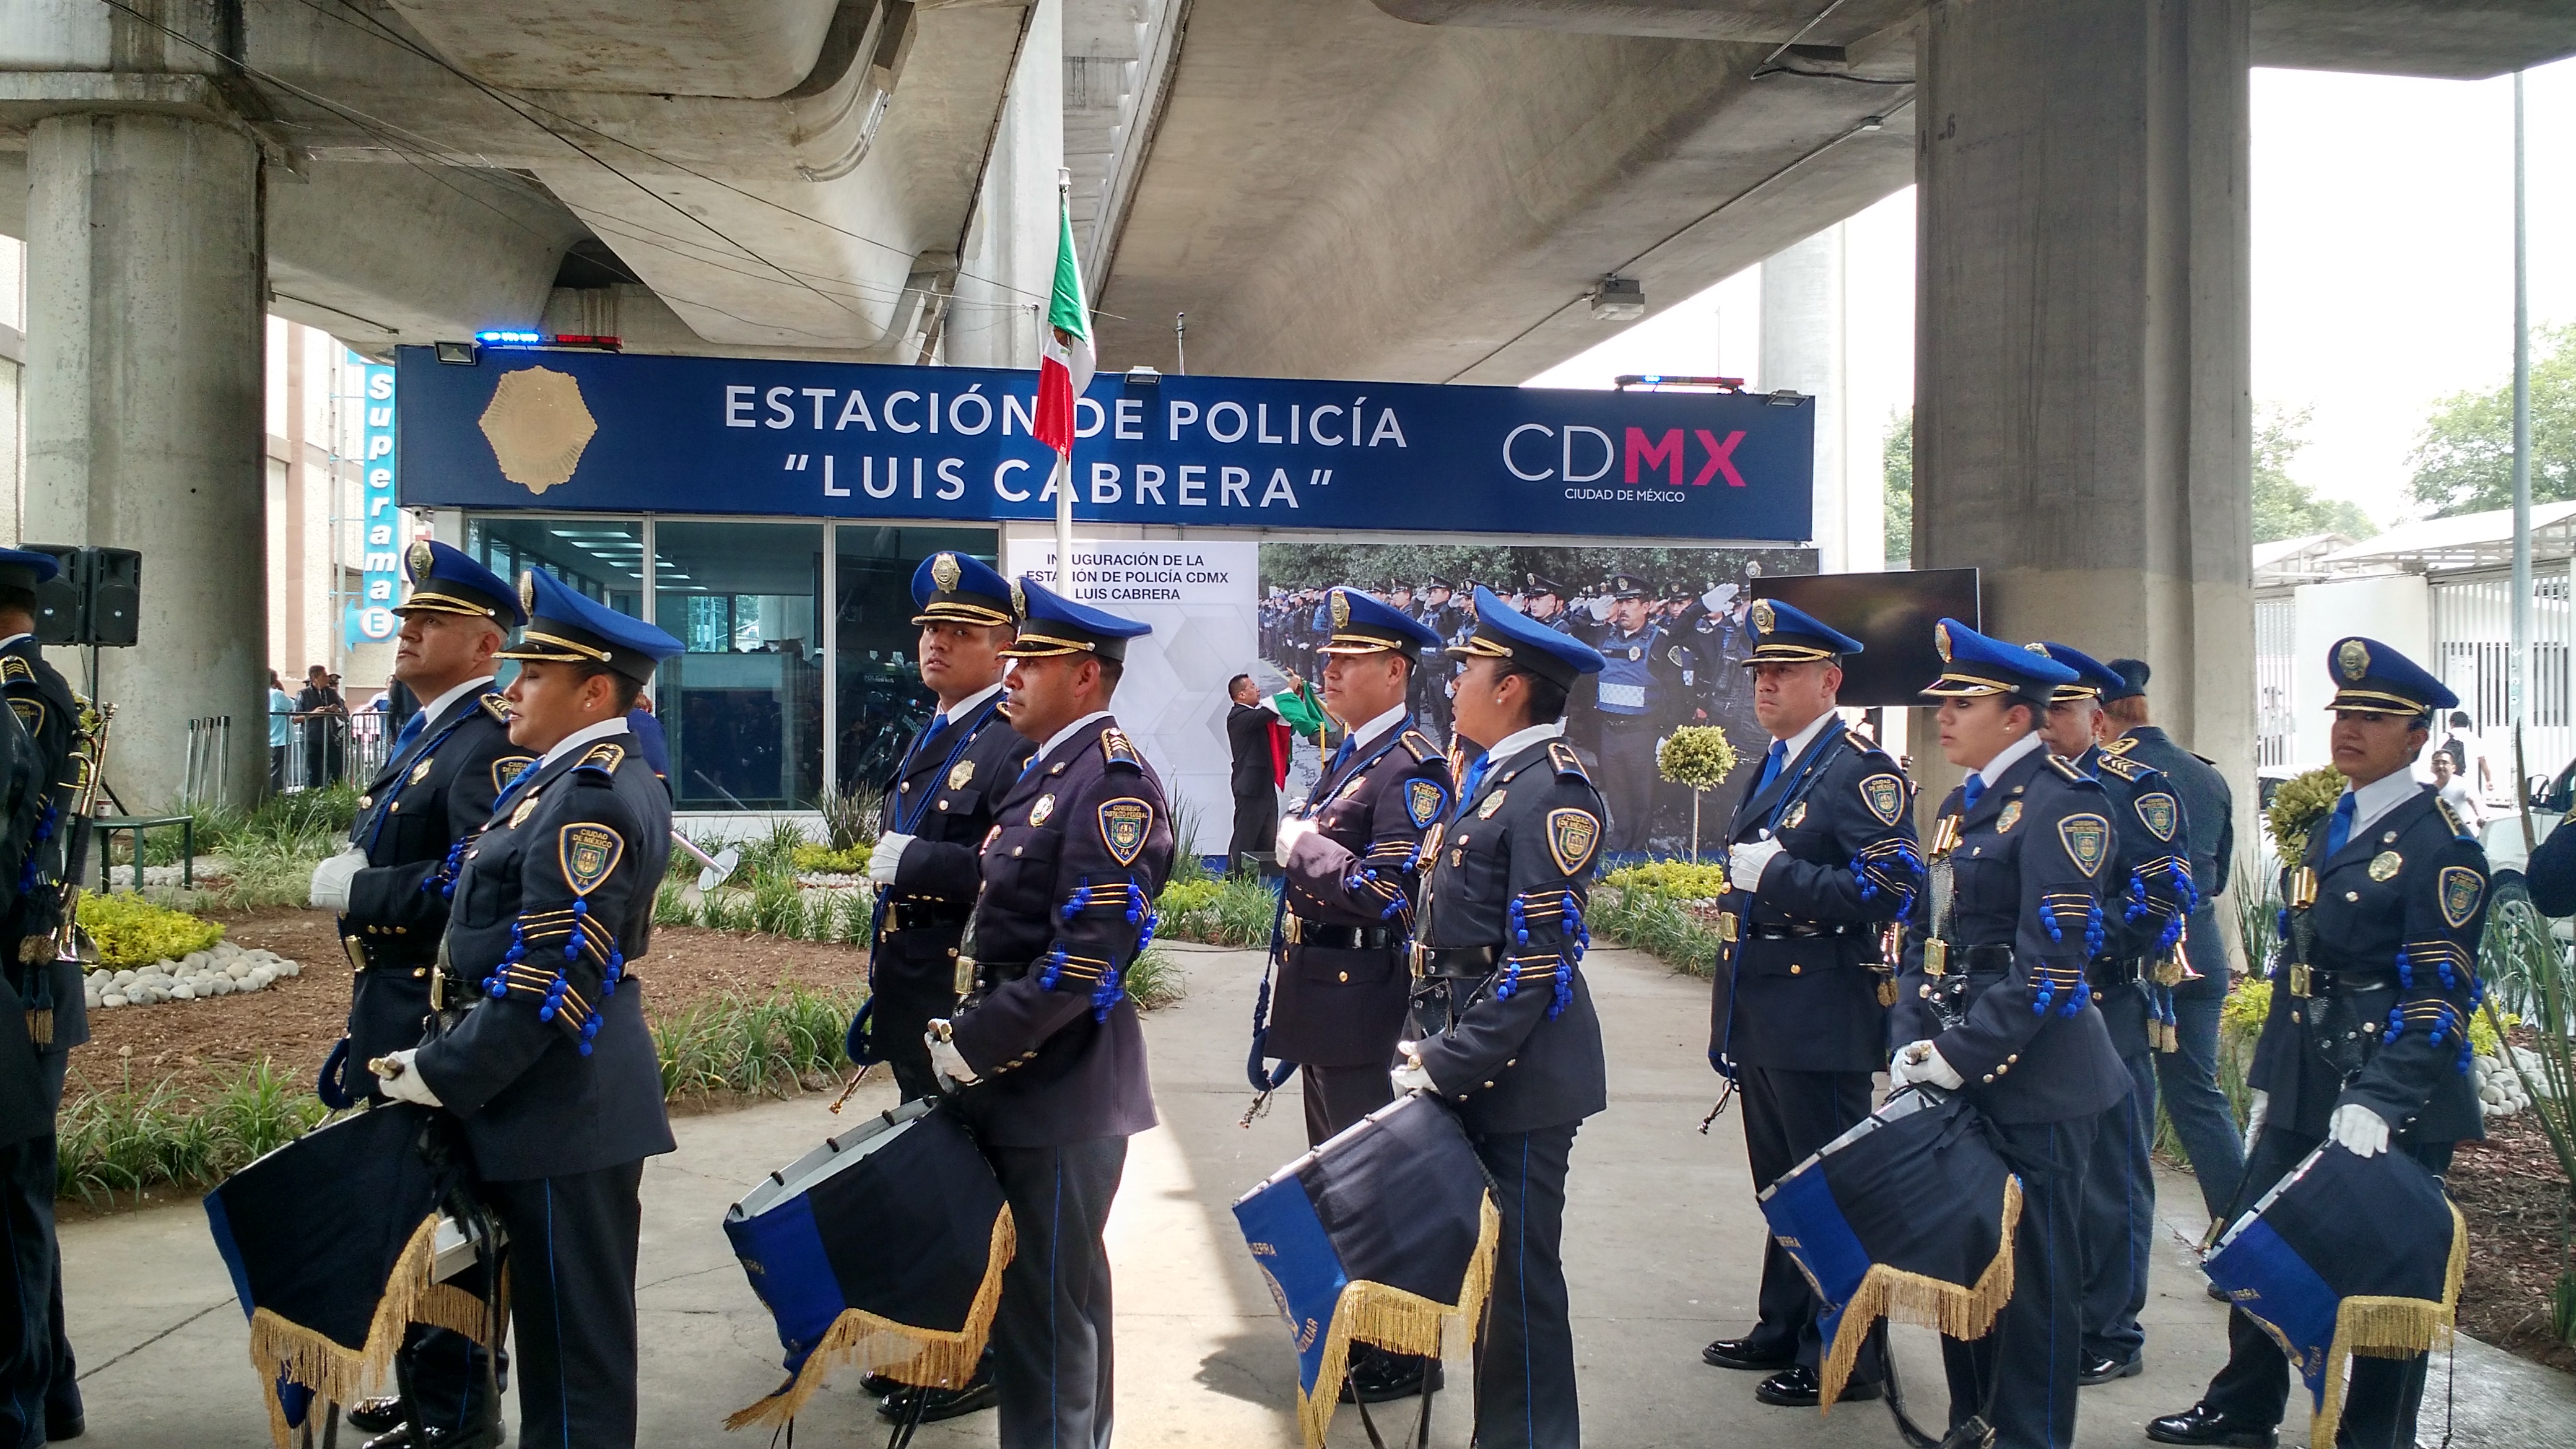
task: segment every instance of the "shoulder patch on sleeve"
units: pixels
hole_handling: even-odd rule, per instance
[[[496,794],[505,789],[518,772],[534,762],[535,757],[522,754],[511,754],[498,757],[492,762],[491,775],[493,787]]]
[[[1547,842],[1551,856],[1561,872],[1569,876],[1581,876],[1588,866],[1600,838],[1600,823],[1595,815],[1582,809],[1569,807],[1551,810],[1546,818]]]
[[[2447,801],[2436,796],[2435,805],[2440,817],[2450,834],[2462,840],[2475,840],[2474,835],[2467,828]]]
[[[558,840],[559,862],[566,881],[577,896],[586,896],[613,872],[622,854],[624,842],[615,831],[596,823],[573,823],[561,827]]]
[[[1589,782],[1589,777],[1575,749],[1561,739],[1549,741],[1548,750],[1549,758],[1558,775],[1575,777]]]
[[[1446,811],[1448,792],[1439,781],[1417,777],[1406,780],[1404,787],[1404,806],[1408,821],[1417,829],[1426,828]]]
[[[1907,793],[1903,777],[1892,773],[1875,773],[1859,781],[1858,789],[1865,806],[1882,825],[1894,825],[1904,809]]]
[[[509,708],[506,698],[500,694],[487,692],[482,695],[478,701],[481,708],[493,719],[506,725],[510,718]]]
[[[2474,868],[2466,866],[2447,866],[2440,871],[2438,883],[2440,908],[2445,921],[2455,929],[2464,927],[2475,914],[2486,884],[2484,875]]]
[[[574,767],[574,774],[585,778],[596,776],[598,784],[612,781],[616,771],[626,756],[624,746],[609,742],[601,742],[591,747]]]
[[[8,700],[9,707],[17,716],[26,733],[32,737],[42,732],[47,714],[47,705],[41,697],[11,696]]]
[[[1142,771],[1142,761],[1130,739],[1121,729],[1113,726],[1104,729],[1099,738],[1099,744],[1108,765]]]
[[[2088,878],[2098,874],[2107,856],[2111,832],[2108,820],[2100,815],[2086,813],[2065,817],[2059,823],[2058,830],[2068,856]]]
[[[2134,809],[2139,819],[2159,841],[2169,842],[2173,840],[2180,808],[2174,796],[2161,791],[2155,791],[2139,795],[2134,802]]]
[[[1429,738],[1416,729],[1406,729],[1400,737],[1400,742],[1419,764],[1443,759],[1442,753]]]
[[[1120,797],[1102,803],[1097,809],[1104,845],[1121,866],[1132,865],[1142,850],[1150,834],[1153,817],[1153,807],[1144,800],[1131,797]]]

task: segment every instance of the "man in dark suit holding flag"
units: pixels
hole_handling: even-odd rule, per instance
[[[1894,760],[1845,729],[1834,707],[1842,676],[1840,657],[1861,652],[1862,644],[1784,602],[1762,599],[1749,614],[1755,714],[1773,738],[1760,769],[1752,773],[1729,827],[1729,888],[1721,920],[1709,1059],[1743,1095],[1748,1157],[1757,1194],[1869,1114],[1872,1074],[1886,1062],[1886,1014],[1894,981],[1879,937],[1903,913],[1920,883],[1909,784]],[[1775,1371],[1756,1387],[1761,1402],[1787,1407],[1817,1404],[1821,1355],[1815,1294],[1786,1251],[1773,1241],[1764,1253],[1759,1321],[1750,1335],[1709,1344],[1703,1360],[1719,1367]],[[1881,1374],[1866,1357],[1843,1398],[1876,1398]]]

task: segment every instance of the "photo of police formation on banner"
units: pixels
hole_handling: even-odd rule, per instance
[[[2154,726],[2147,664],[1937,621],[1929,741],[1965,778],[1926,810],[1909,773],[1839,712],[1843,665],[1870,647],[1831,620],[1710,581],[1671,612],[1675,637],[1719,617],[1752,748],[1723,787],[1725,877],[1707,1059],[1744,1118],[1749,1190],[1770,1228],[1756,1321],[1702,1352],[1784,1410],[1886,1398],[1914,1443],[2071,1445],[2083,1388],[2140,1372],[2156,1098],[2199,1125],[2227,966],[2212,912],[2231,855],[2225,782]],[[673,846],[671,802],[629,716],[676,639],[536,572],[506,582],[442,543],[408,550],[404,665],[425,704],[372,782],[347,846],[312,875],[356,965],[347,1031],[321,1074],[334,1119],[209,1194],[209,1223],[240,1295],[278,1443],[342,1413],[374,1449],[497,1446],[504,1384],[515,1384],[522,1445],[639,1444],[636,1296],[643,1162],[675,1147],[646,1023],[653,895]],[[1570,701],[1604,700],[1644,581],[1616,572],[1598,586],[1606,632],[1560,627],[1564,584],[1524,571],[1517,595],[1437,574],[1422,606],[1360,583],[1279,595],[1333,748],[1271,839],[1279,896],[1248,1068],[1262,1093],[1297,1086],[1310,1150],[1238,1200],[1237,1220],[1293,1331],[1302,1433],[1322,1444],[1339,1404],[1412,1403],[1426,1433],[1448,1319],[1471,1339],[1474,1441],[1491,1449],[1580,1442],[1564,1214],[1578,1128],[1607,1107],[1613,1075],[1585,970],[1591,886],[1617,830],[1605,749],[1572,739]],[[867,1005],[848,1026],[852,1061],[889,1064],[904,1102],[769,1175],[722,1223],[784,1346],[785,1380],[730,1423],[785,1428],[835,1370],[865,1378],[898,1445],[924,1422],[992,1409],[1003,1446],[1110,1443],[1115,1401],[1112,1267],[1104,1236],[1133,1138],[1159,1121],[1127,972],[1152,939],[1176,849],[1172,801],[1115,713],[1128,653],[1148,626],[943,551],[912,579],[921,681],[938,703],[885,781]],[[2283,932],[2245,1142],[2226,1117],[2190,1150],[2217,1228],[2205,1266],[2230,1308],[2229,1361],[2198,1401],[2145,1427],[2162,1444],[2271,1446],[2302,1387],[2321,1443],[2412,1444],[2427,1360],[2457,1301],[2462,1230],[2439,1179],[2480,1120],[2463,1072],[2488,876],[2465,824],[2409,771],[2452,691],[2389,645],[2355,636],[2331,646],[2334,765],[2347,789],[2282,868]],[[106,720],[31,647],[28,604],[52,557],[0,550],[1,903],[16,934],[0,1004],[0,1169],[12,1250],[0,1259],[0,1439],[76,1438],[83,1411],[62,1320],[51,1211],[62,1054],[83,1035],[68,906]],[[1890,1321],[1940,1329],[1947,1414],[1915,1426],[1884,1337]],[[318,1236],[282,1208],[328,1183],[353,1209]]]

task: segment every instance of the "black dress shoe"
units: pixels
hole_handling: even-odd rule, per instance
[[[2228,1293],[2213,1281],[2206,1284],[2206,1294],[2211,1300],[2223,1303],[2233,1303]]]
[[[1761,1381],[1755,1389],[1757,1399],[1764,1404],[1786,1407],[1815,1407],[1821,1399],[1821,1383],[1816,1371],[1804,1366],[1792,1366]],[[1881,1382],[1847,1382],[1836,1402],[1869,1401],[1881,1398],[1883,1390]]]
[[[2187,1411],[2151,1420],[2146,1427],[2147,1438],[2160,1443],[2197,1446],[2226,1446],[2230,1449],[2273,1449],[2277,1442],[2277,1429],[2272,1426],[2257,1426],[2234,1418],[2201,1402]]]
[[[501,1424],[496,1420],[461,1430],[454,1430],[405,1424],[365,1442],[361,1449],[502,1449],[504,1434]]]
[[[85,1416],[79,1409],[66,1414],[58,1414],[49,1410],[46,1417],[46,1438],[49,1443],[66,1441],[82,1437],[85,1433]]]
[[[361,1449],[407,1449],[411,1442],[411,1431],[407,1423],[363,1442]]]
[[[1375,1404],[1414,1398],[1426,1392],[1425,1377],[1428,1373],[1427,1391],[1435,1393],[1445,1386],[1440,1361],[1429,1358],[1378,1352],[1352,1367],[1345,1379],[1340,1396],[1340,1402]]]
[[[359,1400],[345,1409],[344,1419],[351,1427],[373,1435],[382,1434],[401,1425],[406,1420],[402,1400],[398,1395]]]
[[[878,1409],[879,1416],[889,1422],[902,1423],[914,1416],[916,1395],[920,1400],[918,1422],[927,1423],[958,1417],[995,1406],[998,1394],[989,1375],[980,1374],[961,1389],[903,1387],[898,1393],[888,1396]]]
[[[2105,1355],[2086,1359],[2080,1364],[2078,1380],[2080,1386],[2091,1386],[2140,1375],[2143,1371],[2143,1353],[2123,1359]]]
[[[1753,1338],[1714,1341],[1703,1349],[1703,1361],[1711,1365],[1723,1368],[1753,1371],[1775,1370],[1792,1366],[1795,1358],[1794,1348],[1780,1349],[1763,1349]]]

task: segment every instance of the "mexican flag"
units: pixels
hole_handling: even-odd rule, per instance
[[[1075,402],[1087,387],[1094,373],[1094,355],[1069,211],[1069,197],[1060,191],[1060,229],[1059,252],[1047,322],[1041,338],[1043,354],[1033,433],[1036,439],[1069,459],[1074,445],[1076,429]]]

